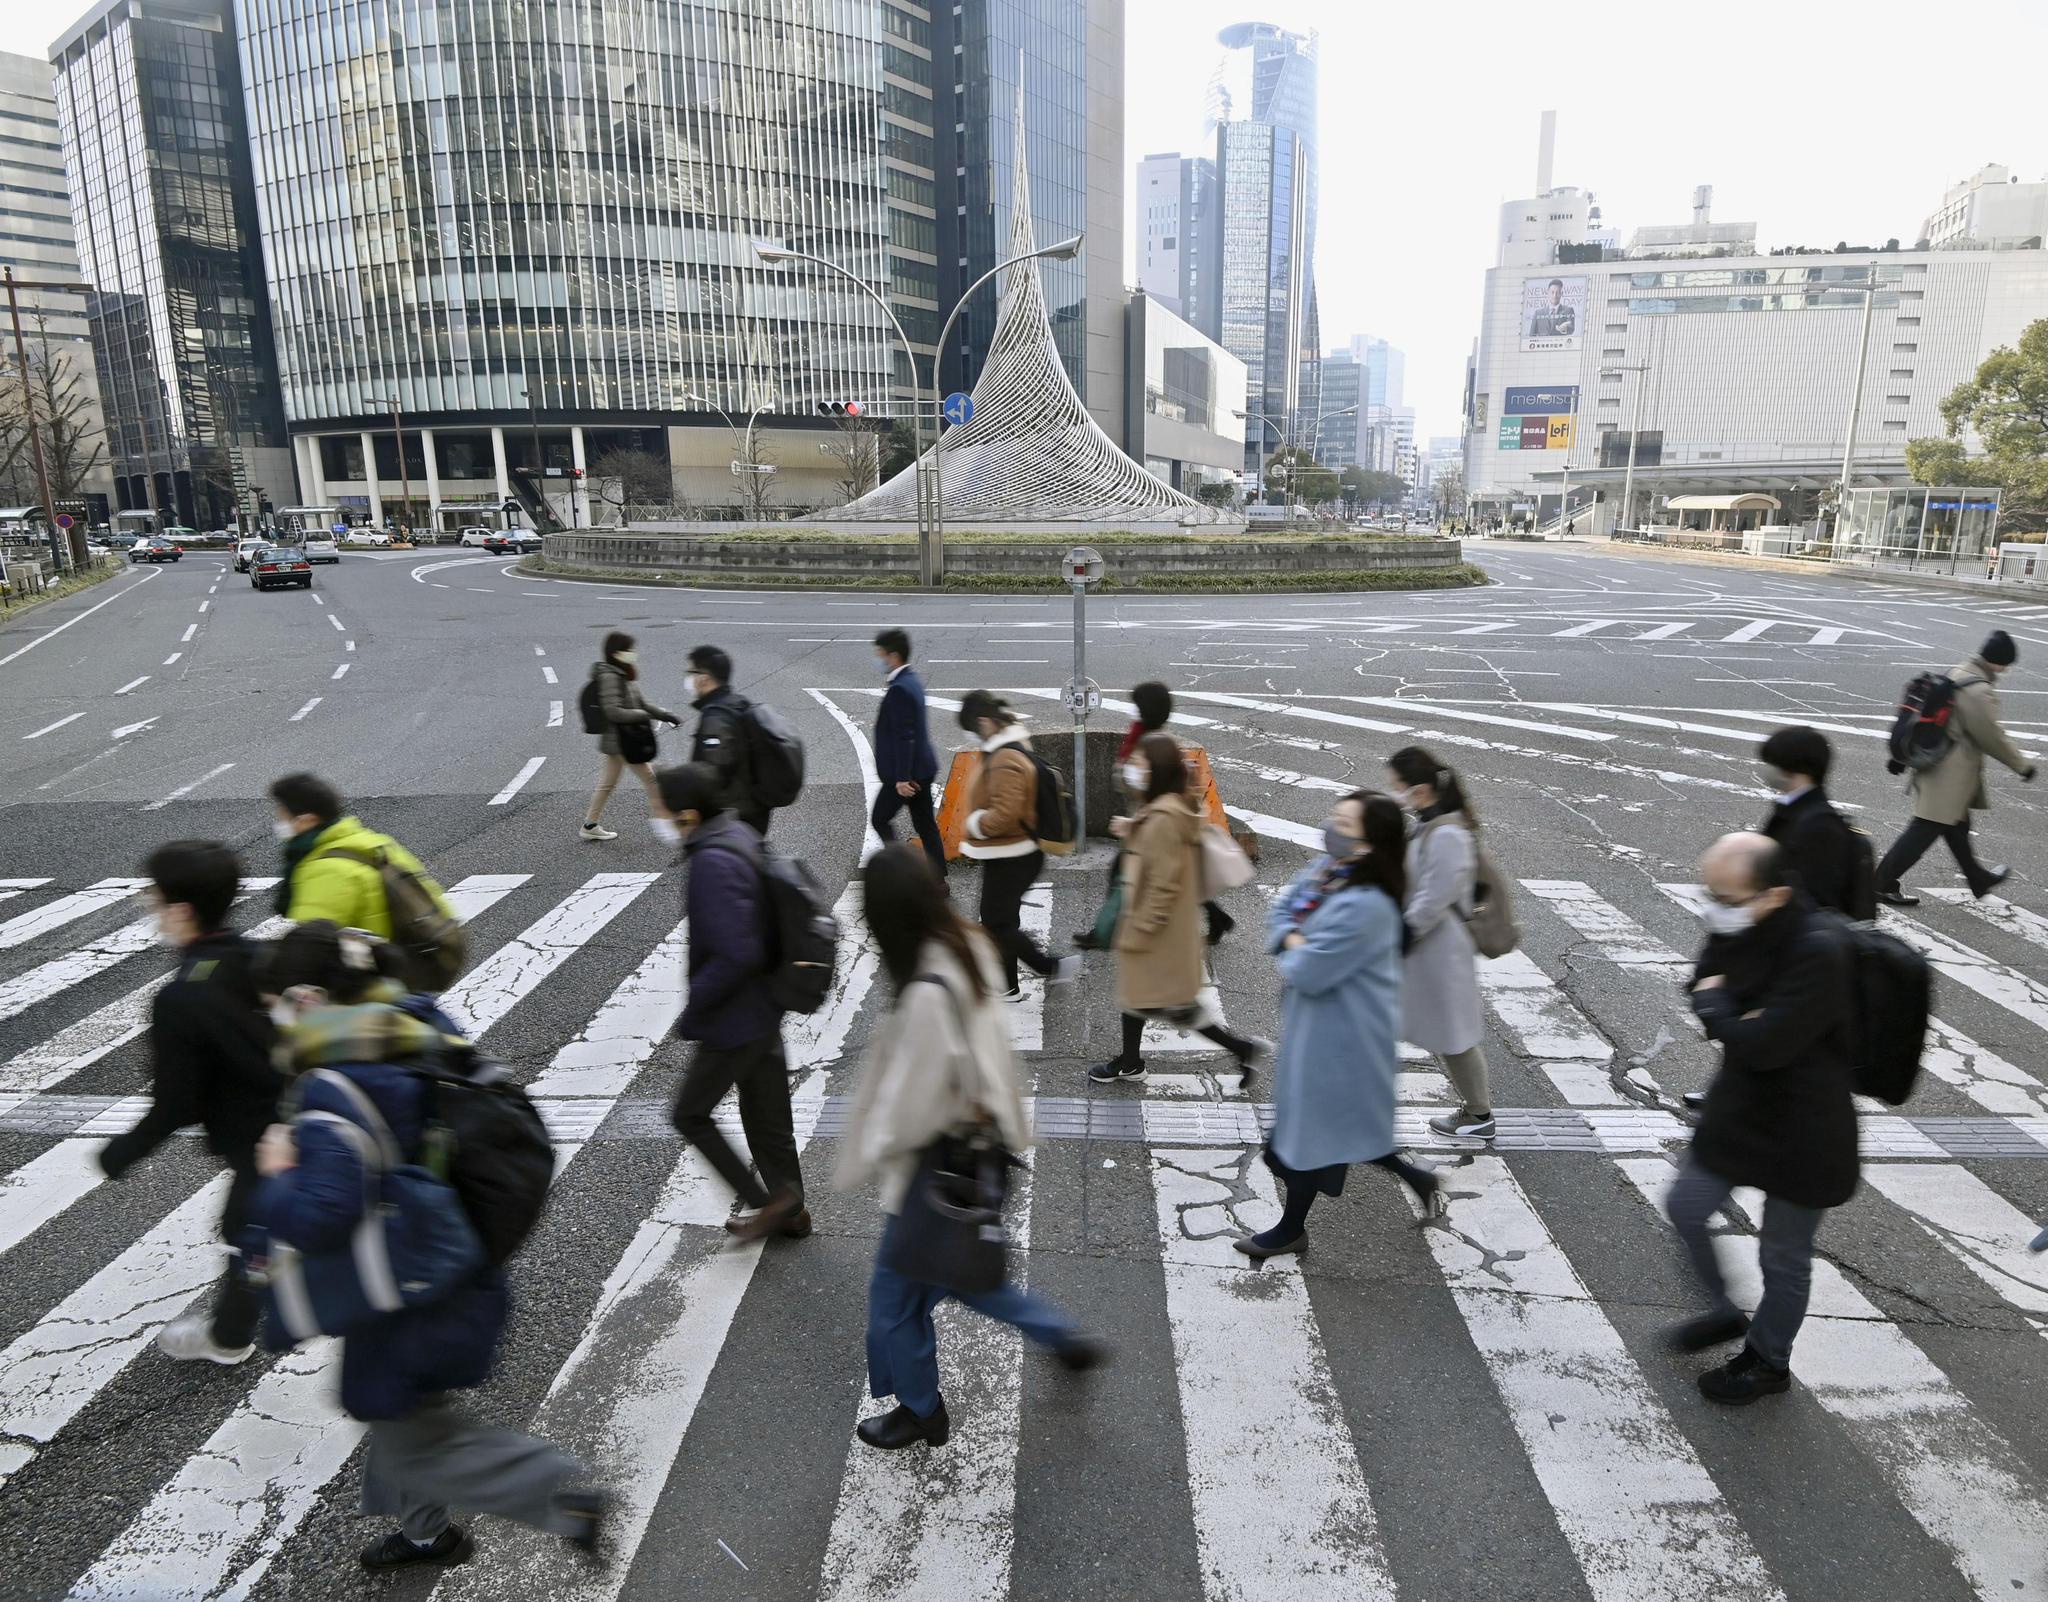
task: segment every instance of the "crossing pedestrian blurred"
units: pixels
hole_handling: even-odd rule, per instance
[[[1298,875],[1270,911],[1267,940],[1283,985],[1282,1026],[1274,1083],[1275,1116],[1264,1159],[1283,1187],[1283,1214],[1273,1227],[1233,1242],[1237,1250],[1255,1259],[1307,1249],[1306,1220],[1317,1194],[1340,1195],[1351,1163],[1369,1162],[1398,1174],[1432,1217],[1443,1209],[1437,1176],[1398,1155],[1393,1133],[1401,1017],[1405,825],[1399,804],[1383,794],[1359,790],[1337,802],[1323,827],[1324,851]]]
[[[1760,832],[1779,844],[1783,871],[1819,906],[1856,920],[1875,917],[1874,886],[1867,836],[1856,830],[1832,803],[1824,787],[1832,765],[1832,747],[1824,734],[1808,726],[1790,726],[1774,730],[1757,749],[1768,782],[1777,794]]]
[[[700,645],[689,652],[689,677],[698,718],[689,760],[710,765],[720,776],[724,804],[765,840],[774,810],[794,804],[803,786],[805,763],[803,743],[780,713],[739,693],[732,685],[733,663],[729,653],[715,646]]]
[[[1475,946],[1466,922],[1472,911],[1477,864],[1477,818],[1458,775],[1424,748],[1410,745],[1388,758],[1393,798],[1418,821],[1406,848],[1407,895],[1402,913],[1409,943],[1404,961],[1401,1006],[1403,1039],[1438,1056],[1461,1101],[1458,1110],[1429,1118],[1430,1128],[1447,1136],[1487,1139],[1496,1133],[1483,1041],[1484,1029]]]
[[[882,1451],[946,1443],[951,1422],[940,1387],[934,1312],[949,1294],[985,1316],[1011,1325],[1074,1371],[1101,1363],[1106,1351],[1063,1311],[1008,1278],[989,1293],[954,1293],[896,1268],[905,1203],[926,1151],[941,1140],[977,1134],[1005,1154],[1021,1154],[1031,1143],[1006,1020],[997,1004],[1001,958],[985,932],[961,920],[922,854],[901,843],[878,851],[861,869],[865,916],[896,994],[868,1049],[840,1152],[836,1184],[846,1190],[877,1180],[885,1222],[870,1283],[866,1342],[870,1394],[898,1405],[857,1425],[859,1439]]]
[[[561,1535],[586,1552],[596,1552],[607,1503],[580,1463],[541,1439],[472,1423],[446,1397],[487,1381],[510,1312],[503,1271],[484,1261],[441,1297],[406,1307],[341,1340],[341,1401],[345,1413],[369,1426],[362,1495],[363,1512],[398,1518],[398,1528],[360,1553],[363,1566],[375,1570],[462,1564],[475,1550],[470,1532],[451,1522],[451,1511],[500,1515]],[[298,1081],[288,1094],[295,1116],[264,1132],[256,1162],[266,1181],[253,1209],[270,1235],[309,1255],[345,1252],[378,1192],[360,1153],[390,1142],[408,1164],[426,1157],[430,1080],[411,1067],[434,1064],[458,1032],[425,996],[406,996],[390,946],[317,920],[288,932],[270,951],[258,977],[279,1032],[279,1056]]]
[[[1744,1346],[1727,1364],[1699,1376],[1699,1389],[1711,1400],[1740,1406],[1789,1388],[1791,1351],[1808,1304],[1815,1234],[1827,1210],[1849,1200],[1860,1177],[1848,1034],[1853,1009],[1852,962],[1843,925],[1825,916],[1786,877],[1782,848],[1760,833],[1721,836],[1700,860],[1708,901],[1700,913],[1707,932],[1691,991],[1692,1009],[1723,1054],[1692,1143],[1665,1203],[1710,1305],[1669,1333],[1675,1347],[1693,1352],[1740,1339]],[[1728,1294],[1707,1222],[1738,1186],[1765,1193],[1758,1249],[1764,1292],[1753,1319],[1742,1314]]]
[[[1983,761],[1988,754],[2030,782],[2037,769],[2012,741],[2000,722],[1996,683],[2016,663],[2017,647],[2010,634],[1998,629],[1989,635],[1977,653],[1947,674],[1952,690],[1951,714],[1944,725],[1951,742],[1935,765],[1913,773],[1909,782],[1914,796],[1913,817],[1876,867],[1877,899],[1895,907],[1917,906],[1919,898],[1903,891],[1900,882],[1937,838],[1945,841],[1972,893],[1981,899],[2009,877],[2009,867],[1984,865],[1976,858],[1971,837],[1971,811],[1989,808]],[[1886,767],[1895,774],[1905,769],[1895,754]]]
[[[657,721],[679,726],[678,716],[646,700],[639,689],[636,644],[631,634],[615,630],[605,635],[599,660],[593,664],[578,704],[586,732],[597,733],[603,766],[579,834],[584,840],[601,841],[616,839],[617,833],[602,826],[602,814],[622,774],[630,769],[647,794],[651,818],[660,816],[659,795],[652,766],[658,747],[654,726]]]
[[[1001,953],[1006,999],[1020,1000],[1019,964],[1054,984],[1078,978],[1082,961],[1076,954],[1053,960],[1021,927],[1021,906],[1045,862],[1036,834],[1038,793],[1037,765],[1028,752],[1028,733],[1006,701],[989,691],[977,688],[966,695],[958,715],[959,726],[980,741],[982,759],[971,785],[961,853],[983,868],[978,919]]]
[[[885,844],[895,841],[893,820],[899,811],[908,811],[912,827],[936,873],[946,875],[946,856],[934,812],[933,787],[938,771],[938,757],[929,733],[924,679],[910,666],[912,644],[906,631],[894,627],[876,635],[874,645],[886,686],[877,716],[872,745],[879,785],[871,813],[871,827]]]
[[[662,770],[658,777],[664,814],[677,831],[687,866],[683,897],[688,925],[688,980],[685,1007],[674,1028],[678,1037],[696,1044],[672,1104],[673,1125],[735,1191],[742,1209],[727,1220],[726,1229],[744,1242],[774,1234],[803,1239],[813,1227],[804,1196],[781,1029],[783,1013],[768,984],[774,957],[775,928],[760,836],[722,803],[721,776],[708,764],[694,762]],[[753,1168],[734,1151],[715,1121],[714,1110],[729,1091],[737,1091],[739,1117],[753,1158]]]
[[[1143,1032],[1149,1019],[1195,1033],[1229,1051],[1248,1085],[1259,1060],[1271,1051],[1271,1042],[1232,1033],[1206,1002],[1201,909],[1203,896],[1202,831],[1207,825],[1188,793],[1188,772],[1183,752],[1171,735],[1153,731],[1139,740],[1124,766],[1122,781],[1139,802],[1136,817],[1114,821],[1124,825],[1121,877],[1121,913],[1114,938],[1122,1046],[1117,1056],[1088,1070],[1090,1080],[1103,1083],[1144,1077]]]
[[[202,1125],[209,1151],[226,1162],[232,1175],[219,1226],[229,1257],[210,1310],[184,1313],[160,1330],[156,1346],[168,1357],[233,1365],[250,1357],[261,1312],[260,1296],[247,1280],[240,1248],[259,1181],[255,1158],[258,1141],[275,1116],[283,1078],[271,1061],[274,1032],[257,990],[254,971],[259,951],[226,921],[240,884],[241,864],[234,852],[219,842],[188,840],[161,845],[146,861],[147,893],[162,939],[179,950],[179,967],[152,998],[148,1036],[153,1087],[150,1104],[139,1122],[101,1147],[98,1160],[109,1179],[118,1179],[180,1129]]]

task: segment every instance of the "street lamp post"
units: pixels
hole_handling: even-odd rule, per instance
[[[932,387],[934,439],[928,462],[924,441],[923,415],[915,352],[892,308],[874,288],[849,269],[824,257],[755,239],[751,247],[762,262],[775,265],[801,261],[824,268],[850,281],[882,309],[903,346],[910,374],[913,399],[913,427],[917,452],[916,473],[920,555],[920,584],[935,589],[943,579],[943,528],[942,489],[937,452],[939,361],[952,324],[968,297],[1006,268],[1034,258],[1070,260],[1081,251],[1083,236],[1077,235],[1065,241],[1022,254],[997,264],[973,283],[959,298],[944,324],[932,359]]]
[[[1637,458],[1637,445],[1641,427],[1641,412],[1646,389],[1649,363],[1615,364],[1600,369],[1600,377],[1617,376],[1628,371],[1638,375],[1635,402],[1632,412],[1629,449],[1625,476],[1620,525],[1626,527],[1632,511],[1633,482]]]
[[[1309,450],[1312,465],[1318,460],[1320,429],[1324,421],[1333,417],[1349,415],[1357,412],[1359,406],[1355,403],[1349,406],[1324,412],[1315,419],[1312,426]],[[1290,474],[1290,496],[1294,476]]]
[[[1255,451],[1255,478],[1258,499],[1263,503],[1266,492],[1265,478],[1266,460],[1264,449],[1264,434],[1267,427],[1272,428],[1284,447],[1285,435],[1278,425],[1266,414],[1254,409],[1233,410],[1233,416],[1240,420],[1257,419],[1261,425]]]
[[[1875,264],[1869,268],[1870,280],[1866,284],[1831,285],[1864,294],[1864,307],[1859,340],[1859,352],[1854,385],[1851,394],[1841,470],[1838,486],[1835,528],[1838,535],[1847,514],[1847,503],[1869,351],[1869,339],[1873,318],[1877,288]]]

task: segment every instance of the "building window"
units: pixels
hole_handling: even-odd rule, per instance
[[[1920,326],[1921,320],[1919,316],[1901,316],[1895,319],[1895,327],[1902,328],[1912,328],[1916,329]]]
[[[1894,343],[1893,354],[1917,354],[1917,343],[1911,342]]]
[[[1905,433],[1908,423],[1904,420],[1896,420],[1886,419],[1883,424],[1883,429],[1888,432]]]
[[[1892,381],[1911,380],[1914,375],[1914,369],[1891,369],[1887,375]]]
[[[1910,405],[1910,395],[1887,395],[1886,400],[1887,406],[1904,407]]]
[[[1608,334],[1626,334],[1628,323],[1624,322],[1612,323],[1607,324],[1604,331]]]
[[[1625,348],[1619,347],[1609,347],[1602,350],[1602,360],[1618,360],[1625,357]]]

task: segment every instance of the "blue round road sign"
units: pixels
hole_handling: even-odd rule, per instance
[[[964,392],[954,392],[945,398],[942,409],[945,419],[954,426],[963,426],[971,422],[974,410],[971,396]]]
[[[60,513],[55,517],[56,525],[59,529],[69,531],[74,525],[74,520],[69,513]]]

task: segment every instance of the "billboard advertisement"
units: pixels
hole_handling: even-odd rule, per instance
[[[1578,389],[1574,386],[1513,388],[1506,391],[1506,409],[1499,421],[1496,449],[1521,451],[1570,450],[1574,444]]]
[[[1552,387],[1510,387],[1505,391],[1504,413],[1519,415],[1550,415],[1572,413],[1578,410],[1578,386],[1556,386]]]
[[[1577,351],[1584,322],[1588,280],[1585,276],[1525,278],[1520,317],[1522,351]]]

